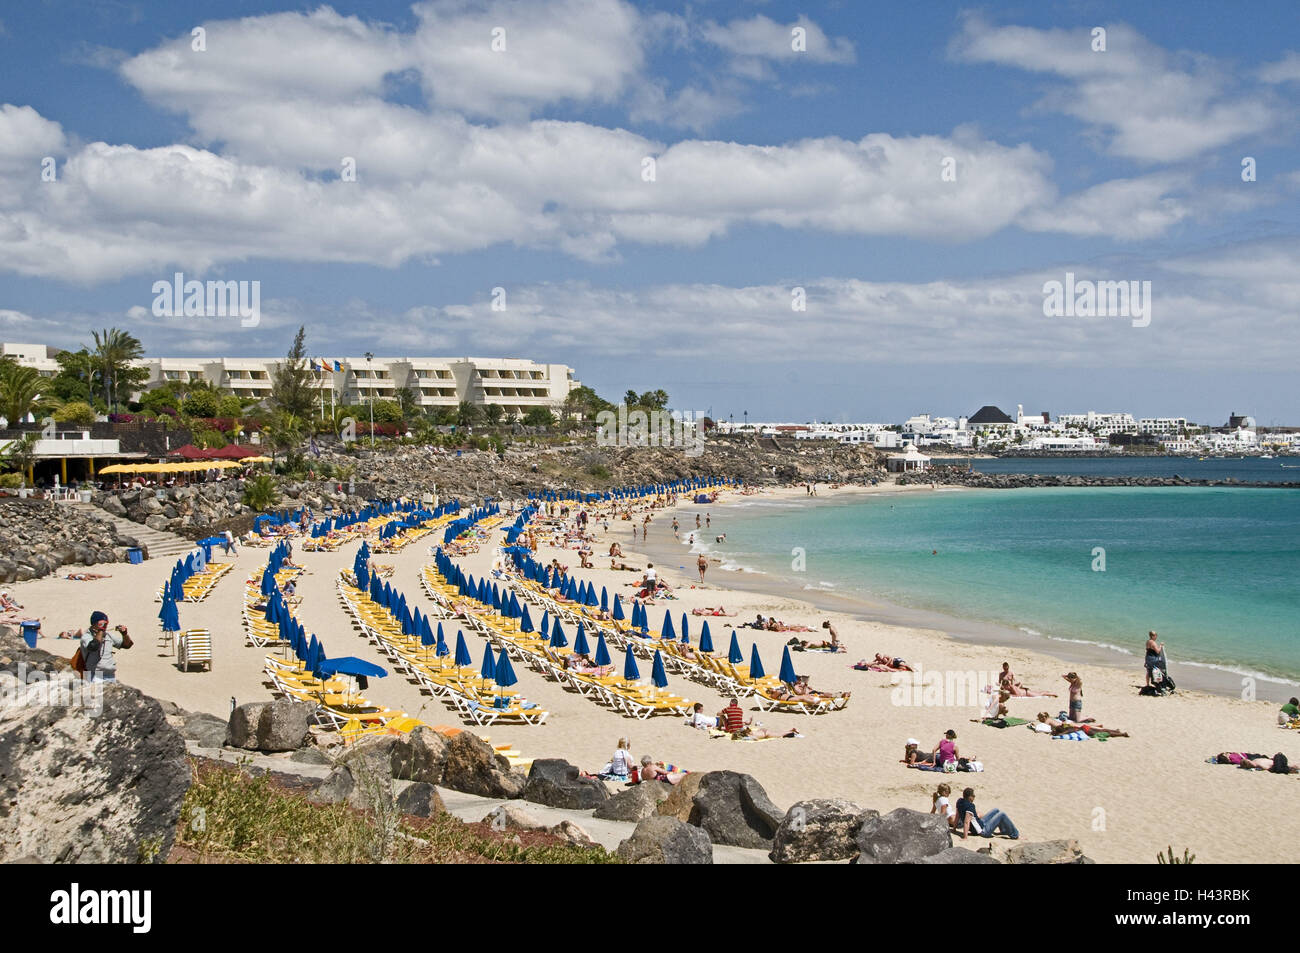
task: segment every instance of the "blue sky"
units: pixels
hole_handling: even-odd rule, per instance
[[[314,354],[511,355],[567,363],[604,395],[664,386],[677,406],[772,419],[897,419],[914,412],[969,413],[985,402],[1057,413],[1118,409],[1220,422],[1234,409],[1271,423],[1300,423],[1296,319],[1300,310],[1299,7],[1288,1],[1227,8],[1211,3],[827,4],[748,3],[630,4],[618,0],[332,4],[46,2],[0,11],[0,338],[76,347],[94,326],[127,327],[156,355],[280,355],[302,322]],[[182,270],[187,278],[261,281],[262,322],[252,329],[229,318],[165,318],[150,313],[152,283]],[[1152,320],[1044,317],[1041,286],[1070,272],[1095,281],[1152,281]],[[339,181],[342,156],[356,159],[357,181]],[[41,182],[41,160],[55,158],[58,182]],[[506,311],[491,310],[492,288],[506,289]],[[790,309],[794,288],[806,290],[807,311]],[[1245,156],[1255,159],[1256,181],[1241,181]],[[654,182],[641,176],[646,155],[657,160]],[[1106,29],[1106,50],[1094,50],[1093,28]],[[504,30],[505,50],[491,50],[492,29]],[[193,28],[205,30],[205,50],[193,50]]]

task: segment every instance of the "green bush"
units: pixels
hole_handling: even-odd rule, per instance
[[[65,404],[53,414],[54,418],[57,422],[65,422],[88,426],[96,421],[96,412],[88,403],[81,401],[73,401]]]
[[[259,474],[247,482],[242,500],[243,504],[253,509],[264,512],[278,503],[279,499],[279,490],[274,478],[268,474]]]
[[[7,489],[16,489],[21,487],[24,481],[22,475],[18,473],[6,473],[0,476],[0,488]]]
[[[221,398],[219,394],[210,390],[195,390],[188,395],[183,402],[181,409],[184,413],[192,417],[212,418],[219,416]]]

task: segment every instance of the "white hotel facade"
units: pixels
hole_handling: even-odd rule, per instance
[[[506,417],[521,417],[534,407],[557,411],[572,390],[580,386],[571,367],[510,358],[353,357],[313,359],[325,367],[312,375],[322,404],[340,406],[394,399],[396,391],[409,386],[423,409],[456,408],[462,400],[481,407],[500,404]],[[161,358],[146,358],[137,363],[150,371],[146,391],[172,381],[185,384],[203,380],[221,392],[258,400],[269,397],[274,369],[284,362],[285,358]],[[35,367],[47,378],[58,374],[57,350],[46,345],[0,344],[0,353],[11,355],[22,364]]]

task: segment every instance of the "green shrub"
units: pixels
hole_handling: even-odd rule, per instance
[[[242,502],[251,508],[263,512],[277,504],[279,500],[279,490],[274,478],[268,474],[259,474],[248,481],[243,495]]]
[[[65,422],[88,426],[96,421],[96,412],[88,403],[81,401],[73,401],[65,404],[53,414],[54,418],[57,422]]]

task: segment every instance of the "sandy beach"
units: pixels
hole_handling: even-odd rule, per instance
[[[820,690],[853,692],[847,709],[816,717],[753,712],[756,720],[781,731],[797,727],[806,737],[752,743],[710,738],[671,716],[640,722],[614,714],[520,666],[518,690],[552,713],[545,726],[495,727],[486,733],[529,757],[563,757],[593,772],[607,760],[620,737],[628,737],[636,757],[646,753],[694,771],[728,768],[754,775],[781,808],[812,797],[841,797],[884,812],[900,805],[926,811],[937,783],[975,787],[980,810],[1000,808],[1012,817],[1027,841],[1074,837],[1097,862],[1151,863],[1166,846],[1195,853],[1198,863],[1288,862],[1300,832],[1300,820],[1282,806],[1300,779],[1204,763],[1219,750],[1281,752],[1300,760],[1300,734],[1276,727],[1277,704],[1186,690],[1170,698],[1139,697],[1140,661],[1129,671],[1107,665],[1069,664],[1026,645],[990,646],[961,641],[931,629],[866,621],[850,607],[834,612],[786,594],[763,593],[728,585],[733,575],[712,566],[700,587],[691,557],[655,563],[677,597],[648,607],[653,628],[669,609],[676,623],[693,608],[723,605],[734,617],[708,619],[716,645],[725,651],[731,625],[749,621],[758,613],[815,629],[800,638],[823,639],[822,620],[832,619],[848,654],[795,653],[796,668]],[[244,580],[264,566],[267,549],[243,548],[205,603],[179,605],[182,627],[206,627],[213,633],[213,671],[181,673],[160,641],[154,594],[172,568],[171,560],[89,567],[114,578],[80,583],[53,576],[9,587],[28,615],[44,620],[40,648],[70,657],[76,644],[52,638],[60,629],[84,626],[95,608],[130,628],[137,645],[119,656],[119,679],[157,697],[225,717],[232,703],[269,699],[261,672],[265,651],[247,647],[239,618]],[[1134,735],[1102,742],[1054,740],[1021,726],[1000,730],[971,722],[981,714],[975,706],[901,705],[889,674],[852,670],[852,662],[878,652],[903,658],[926,671],[995,673],[1005,660],[1032,689],[1059,692],[1060,699],[1012,699],[1009,713],[1020,718],[1065,709],[1063,672],[1074,667],[1085,681],[1085,715]],[[354,655],[381,663],[383,659],[350,624],[335,594],[338,570],[352,564],[355,543],[332,553],[295,553],[306,572],[299,581],[300,617],[332,656]],[[630,598],[634,574],[609,570],[608,542],[620,542],[628,564],[644,569],[643,547],[632,542],[631,522],[611,518],[607,536],[596,520],[594,570],[580,570],[577,551],[554,549],[540,537],[539,560],[557,558],[584,579]],[[899,762],[908,736],[931,749],[951,727],[962,755],[983,761],[985,772],[943,775],[907,769]],[[451,712],[397,675],[371,681],[368,698],[435,724],[462,724]],[[436,537],[432,536],[374,561],[397,567],[391,580],[413,606],[430,607],[417,579]],[[756,642],[767,670],[775,672],[790,634],[739,629],[744,653]],[[668,688],[717,712],[726,702],[716,691],[672,675]],[[671,536],[671,511],[654,511],[649,550],[687,553]],[[489,569],[492,548],[458,561],[477,577]],[[713,534],[726,532],[726,507],[711,507]],[[701,506],[679,506],[684,538]],[[970,848],[989,845],[1000,856],[1012,841],[965,840]],[[476,661],[482,658],[485,639],[465,633]],[[692,641],[702,620],[691,616]]]

